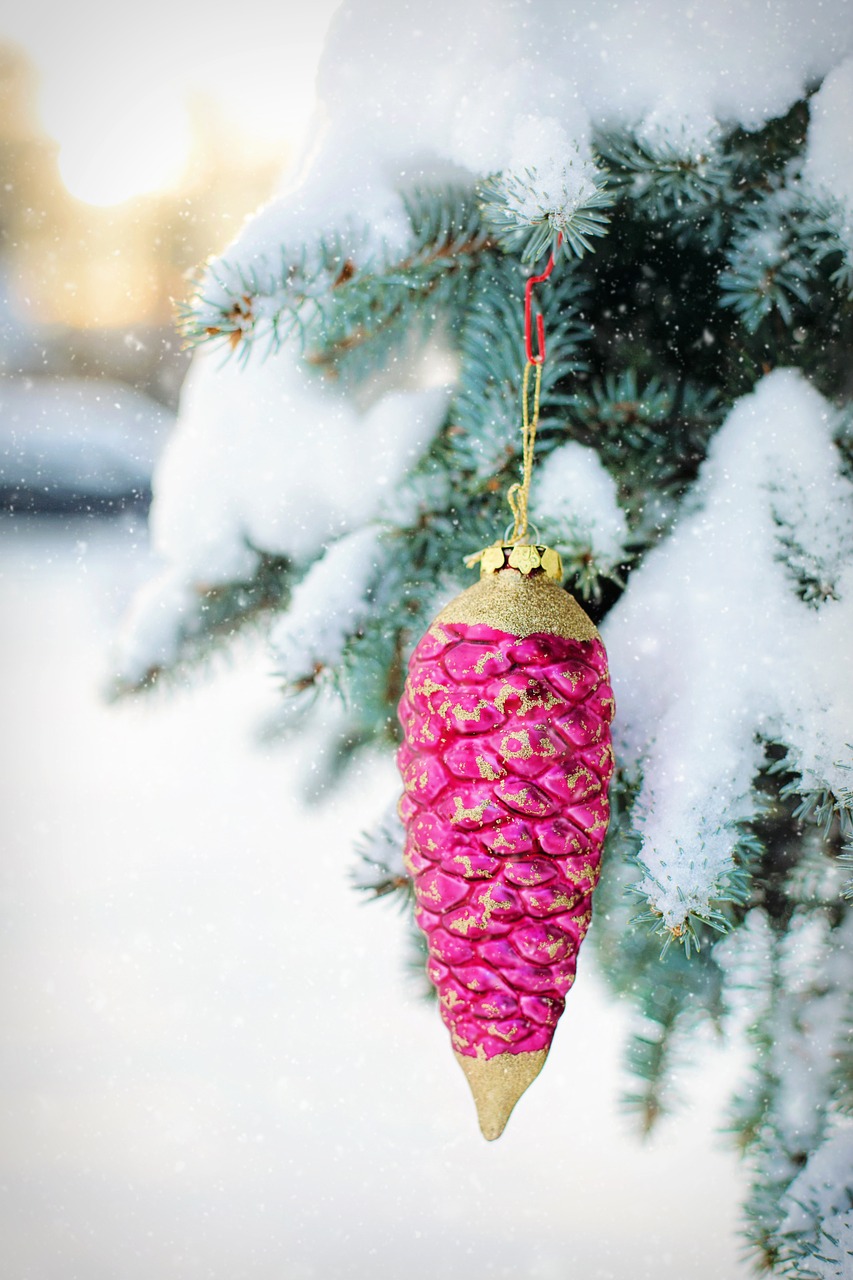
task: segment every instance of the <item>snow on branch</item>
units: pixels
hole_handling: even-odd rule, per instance
[[[532,517],[546,541],[552,541],[565,555],[567,568],[580,578],[581,589],[603,576],[612,576],[620,562],[626,559],[627,521],[617,499],[617,485],[603,465],[595,449],[571,441],[552,450],[538,469],[533,494]]]
[[[283,350],[278,359],[259,363],[249,376],[233,361],[222,367],[212,350],[198,354],[184,387],[181,416],[155,477],[155,502],[151,515],[153,541],[163,567],[161,577],[140,596],[122,640],[117,661],[123,681],[134,685],[152,667],[160,668],[176,662],[188,631],[205,630],[205,617],[195,617],[202,605],[208,618],[213,604],[226,591],[253,598],[259,575],[270,560],[301,570],[337,539],[370,523],[428,448],[446,416],[449,394],[444,385],[411,390],[375,388],[373,401],[357,406],[334,382],[312,378],[294,352]]]
[[[742,825],[756,816],[760,804],[752,787],[768,742],[783,743],[803,794],[824,791],[840,803],[849,791],[853,761],[853,687],[842,676],[848,665],[853,609],[853,486],[844,476],[832,436],[834,411],[796,370],[776,370],[736,404],[712,444],[697,485],[693,508],[678,522],[670,538],[647,556],[604,628],[616,681],[618,747],[625,772],[642,780],[633,818],[643,839],[639,859],[645,875],[639,887],[663,929],[678,937],[689,931],[693,918],[724,926],[719,906],[738,897],[735,853]]]
[[[570,145],[564,140],[563,148],[551,156],[546,166],[525,167],[521,172],[508,169],[485,184],[484,217],[503,247],[509,250],[521,249],[521,261],[535,263],[547,253],[580,257],[593,248],[592,239],[606,234],[608,219],[604,210],[613,205],[614,197],[606,186],[606,175],[590,162],[572,154]]]
[[[351,347],[356,333],[361,344],[402,311],[432,296],[438,285],[471,266],[488,241],[470,187],[442,185],[432,190],[388,193],[400,205],[400,225],[395,226],[393,236],[345,214],[338,226],[320,235],[309,220],[293,216],[288,206],[271,205],[222,257],[210,261],[202,271],[194,296],[180,313],[183,335],[193,343],[224,343],[246,355],[252,344],[265,341],[268,351],[276,351],[287,338],[322,349],[339,337]]]
[[[377,574],[380,555],[381,525],[368,525],[332,544],[313,564],[306,575],[293,591],[288,611],[279,621],[271,633],[271,644],[277,663],[276,671],[291,688],[313,682],[320,674],[336,667],[340,662],[347,639],[356,631],[371,608],[371,586]]]
[[[825,202],[824,219],[834,227],[836,243],[823,245],[825,253],[837,246],[840,252],[841,262],[834,277],[841,286],[853,292],[853,125],[853,58],[848,58],[828,74],[810,104],[810,121],[802,179]]]

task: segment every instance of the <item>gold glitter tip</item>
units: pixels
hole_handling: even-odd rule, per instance
[[[476,1105],[481,1132],[488,1142],[500,1137],[518,1100],[540,1072],[549,1051],[544,1049],[535,1052],[503,1053],[488,1059],[468,1057],[458,1053],[454,1054],[468,1081]]]
[[[440,628],[442,624],[461,623],[468,625],[484,624],[519,638],[536,633],[552,634],[583,641],[594,640],[598,635],[597,628],[574,598],[555,581],[540,573],[527,576],[511,567],[482,578],[454,599],[439,614],[431,626]]]

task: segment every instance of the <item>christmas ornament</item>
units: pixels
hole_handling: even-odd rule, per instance
[[[613,761],[609,728],[614,708],[604,647],[592,621],[560,584],[563,570],[557,552],[527,540],[527,509],[544,353],[541,323],[538,359],[528,354],[523,390],[524,478],[508,494],[515,519],[512,537],[477,554],[482,578],[441,611],[412,654],[399,713],[405,736],[397,757],[405,788],[399,810],[406,829],[404,860],[415,886],[417,923],[428,939],[428,975],[438,991],[441,1014],[474,1097],[483,1134],[489,1140],[499,1137],[517,1100],[542,1068],[575,971],[578,950],[590,923],[591,905],[609,813],[608,787]],[[534,413],[528,418],[528,378],[536,366]]]

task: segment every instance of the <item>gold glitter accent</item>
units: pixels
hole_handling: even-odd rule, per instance
[[[455,855],[453,861],[463,866],[465,874],[468,878],[473,878],[475,874],[472,865],[470,856],[464,855]]]
[[[461,997],[453,990],[449,989],[445,994],[440,997],[440,1002],[445,1008],[452,1009],[458,1004],[464,1003]]]
[[[532,695],[525,689],[517,687],[509,682],[505,682],[501,687],[495,699],[495,707],[504,714],[507,701],[514,696],[518,698],[520,703],[518,714],[525,715],[530,710],[538,708],[548,710],[552,707],[559,704],[561,700],[549,691],[545,698]],[[541,688],[535,679],[529,679],[528,687],[536,690]]]
[[[502,655],[497,651],[488,651],[478,659],[473,668],[477,674],[483,674],[486,663],[493,658],[500,660]]]
[[[526,878],[523,874],[522,869],[523,864],[512,863],[511,866],[514,878],[513,882],[525,887],[535,887],[543,883],[543,875],[534,867],[526,867]]]
[[[499,830],[492,839],[491,847],[494,849],[500,849],[500,848],[512,850],[513,846]]]
[[[554,581],[543,574],[525,576],[513,570],[504,570],[484,577],[453,600],[443,609],[430,628],[432,634],[445,638],[440,627],[453,624],[486,625],[519,638],[534,634],[550,634],[589,642],[599,637],[595,626],[577,602]]]
[[[583,869],[580,871],[576,871],[572,868],[567,866],[564,870],[565,878],[569,880],[572,884],[577,885],[591,879],[593,874],[591,870],[587,869]]]
[[[485,908],[481,921],[481,927],[486,927],[495,910],[506,910],[511,908],[511,903],[507,902],[497,902],[492,897],[493,886],[490,885],[480,900],[480,904]]]
[[[452,714],[460,721],[480,721],[482,709],[489,707],[489,702],[481,699],[473,710],[466,710],[458,706],[453,708]],[[449,704],[444,704],[442,711],[444,714],[444,708]]]
[[[421,685],[412,687],[413,694],[422,694],[428,696],[434,692],[448,692],[449,687],[445,684],[438,683],[429,676],[427,676]]]
[[[511,1026],[510,1030],[506,1032],[502,1032],[497,1028],[496,1023],[493,1022],[487,1025],[487,1029],[488,1033],[509,1043],[512,1043],[519,1031],[517,1024]]]
[[[566,786],[570,788],[574,787],[582,777],[591,779],[591,775],[585,767],[581,766],[574,773],[565,775]]]
[[[472,913],[464,917],[460,917],[448,924],[448,928],[461,933],[465,936],[472,927],[485,929],[495,911],[503,911],[511,909],[511,903],[496,901],[492,898],[493,885],[489,885],[485,892],[479,900],[479,904],[483,909],[482,915],[478,918],[471,906],[467,909]]]
[[[456,808],[454,815],[450,818],[450,822],[455,824],[466,820],[477,821],[481,821],[486,808],[489,802],[487,798],[480,805],[469,809],[465,809],[461,796],[455,796],[454,801]]]
[[[440,904],[442,900],[441,893],[435,880],[428,889],[419,888],[420,896]]]
[[[455,1057],[466,1077],[476,1105],[481,1132],[486,1140],[492,1141],[500,1137],[516,1103],[542,1069],[548,1053],[547,1048],[533,1052],[502,1053],[488,1059],[479,1057],[475,1058],[456,1053]]]
[[[447,928],[466,937],[468,932],[472,927],[478,927],[478,922],[475,915],[470,915],[461,919],[461,917],[447,923]]]
[[[527,729],[505,734],[500,746],[501,754],[507,759],[513,759],[518,758],[529,759],[533,753]],[[518,744],[514,750],[508,744],[513,740]]]
[[[506,734],[501,743],[500,750],[502,755],[507,759],[513,759],[517,758],[528,759],[532,757],[534,753],[533,747],[530,743],[528,730],[522,729]],[[548,738],[543,738],[539,750],[539,754],[544,757],[550,757],[556,754],[555,748]],[[514,749],[509,745],[512,740],[517,740],[521,745]]]
[[[485,756],[477,756],[476,762],[481,778],[489,780],[498,780],[504,776],[502,772],[499,772],[494,769]]]

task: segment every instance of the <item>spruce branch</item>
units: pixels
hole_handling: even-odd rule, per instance
[[[409,191],[402,198],[411,229],[411,246],[395,260],[375,253],[362,262],[369,236],[366,228],[324,237],[314,245],[281,250],[279,264],[247,267],[223,258],[207,264],[191,300],[178,310],[182,337],[191,345],[217,341],[247,356],[249,348],[266,339],[267,353],[278,349],[285,340],[296,339],[312,363],[339,365],[348,354],[384,333],[392,335],[396,325],[405,325],[419,305],[439,292],[446,295],[453,279],[469,270],[490,241],[471,192],[459,187]]]
[[[631,201],[639,214],[657,222],[667,222],[675,229],[677,241],[683,244],[688,230],[709,251],[718,246],[725,232],[724,208],[734,199],[733,188],[736,178],[736,158],[710,145],[697,155],[694,149],[680,148],[663,140],[653,144],[630,134],[609,132],[600,134],[596,140],[597,151],[607,166],[609,179],[617,198]]]
[[[493,231],[502,248],[511,253],[520,253],[522,263],[535,263],[551,252],[557,259],[580,258],[594,249],[592,240],[607,234],[609,216],[604,212],[614,204],[615,196],[609,189],[607,176],[590,163],[566,166],[560,190],[543,192],[536,168],[526,169],[523,174],[504,173],[493,176],[482,187],[484,221]]]
[[[520,446],[521,388],[525,360],[523,314],[525,273],[515,258],[489,253],[472,279],[466,319],[458,340],[461,362],[458,392],[451,407],[449,441],[452,452],[451,465],[459,466],[492,492],[503,490],[506,470],[515,467]],[[543,318],[548,336],[548,357],[543,367],[540,427],[541,457],[547,450],[550,428],[561,420],[556,411],[562,402],[559,391],[587,367],[582,348],[591,334],[581,312],[588,293],[588,283],[568,265],[542,295]]]

